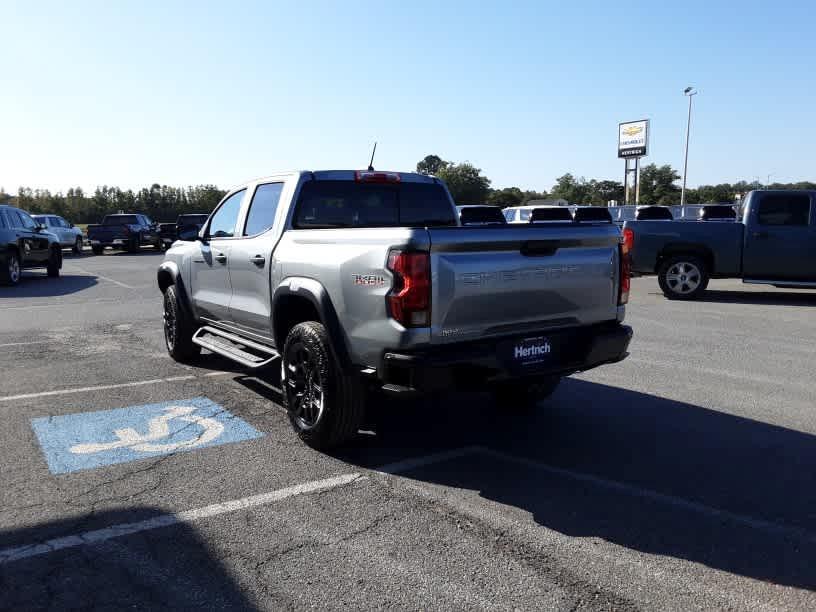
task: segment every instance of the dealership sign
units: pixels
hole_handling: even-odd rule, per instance
[[[648,152],[648,142],[649,120],[641,120],[637,121],[629,122],[619,124],[618,155],[619,158],[626,158],[647,156]]]

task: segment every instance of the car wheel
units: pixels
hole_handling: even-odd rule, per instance
[[[21,269],[19,257],[17,253],[11,250],[6,256],[5,265],[0,268],[0,283],[13,286],[19,283],[21,276]]]
[[[60,269],[62,265],[62,250],[58,247],[52,247],[46,267],[48,277],[58,277],[60,273]]]
[[[658,279],[659,285],[665,296],[670,299],[683,300],[697,299],[706,289],[709,281],[709,272],[706,263],[698,257],[687,255],[680,255],[671,257],[662,262],[658,270]]]
[[[164,302],[163,325],[165,341],[168,352],[173,359],[182,363],[190,361],[200,353],[201,347],[191,341],[196,329],[195,323],[180,304],[177,291],[174,285],[169,285],[164,294]]]
[[[561,381],[561,377],[555,376],[530,381],[522,380],[509,381],[501,384],[493,390],[494,401],[498,408],[507,411],[525,411],[536,407],[539,402],[550,397],[555,392]]]
[[[358,378],[343,374],[332,351],[327,332],[322,324],[310,321],[296,325],[288,334],[283,348],[281,381],[284,403],[292,426],[300,438],[311,447],[318,449],[327,449],[344,443],[356,434],[364,417],[366,394]]]
[[[78,255],[81,255],[83,251],[83,241],[81,237],[77,237],[75,243],[73,247],[73,252]]]
[[[127,249],[128,252],[133,253],[140,251],[140,241],[138,236],[130,238],[128,242]]]
[[[92,245],[91,249],[94,255],[99,255],[103,254],[104,250],[104,247],[99,245]]]

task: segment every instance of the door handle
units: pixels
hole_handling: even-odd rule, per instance
[[[254,256],[249,258],[249,261],[256,265],[260,267],[264,265],[265,263],[265,257],[260,255],[256,255]]]
[[[220,263],[224,263],[227,261],[227,257],[225,254],[221,253],[216,253],[214,256],[215,261],[219,262]]]

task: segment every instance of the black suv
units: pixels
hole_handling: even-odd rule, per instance
[[[20,279],[22,269],[46,267],[49,277],[57,277],[62,266],[62,252],[58,238],[53,234],[49,233],[26,212],[7,205],[0,205],[0,284],[16,285]]]

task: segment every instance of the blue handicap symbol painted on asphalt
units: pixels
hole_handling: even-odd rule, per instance
[[[219,405],[204,397],[136,406],[117,409],[32,419],[32,426],[41,446],[50,470],[53,474],[60,474],[228,443],[258,438],[263,434]]]

